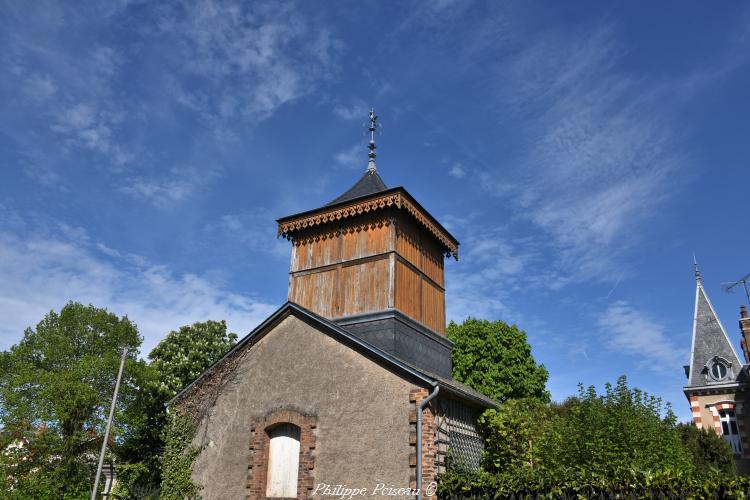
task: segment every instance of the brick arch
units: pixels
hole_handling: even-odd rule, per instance
[[[280,424],[290,423],[300,428],[300,453],[297,492],[297,498],[302,499],[307,498],[314,485],[314,453],[316,441],[315,430],[317,426],[317,417],[310,415],[306,415],[293,409],[281,409],[269,413],[254,425],[251,430],[251,436],[249,448],[251,452],[250,461],[248,466],[247,495],[247,500],[265,499],[269,448],[270,440],[268,431]]]
[[[743,413],[743,406],[742,402],[738,402],[727,400],[706,405],[709,409],[712,415],[714,429],[717,435],[721,436],[722,434],[719,411],[724,410],[730,410],[734,411],[741,443],[742,447],[742,458],[750,458],[750,444],[745,424],[745,417]]]

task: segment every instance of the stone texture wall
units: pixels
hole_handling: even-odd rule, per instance
[[[408,487],[410,480],[410,428],[409,414],[415,404],[408,399],[415,384],[394,373],[293,316],[288,316],[243,354],[232,377],[226,383],[212,408],[199,424],[194,443],[202,449],[193,469],[193,479],[203,487],[202,495],[205,500],[246,498],[248,494],[248,477],[255,450],[250,449],[254,431],[273,411],[288,410],[315,420],[315,439],[311,454],[311,478],[313,483],[341,484],[372,489],[379,483],[397,487]]]

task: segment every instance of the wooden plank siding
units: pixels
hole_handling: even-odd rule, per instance
[[[396,268],[395,293],[395,308],[399,310],[408,316],[416,320],[421,321],[421,279],[420,275],[402,262],[396,261]]]
[[[322,316],[331,318],[335,316],[336,296],[336,292],[338,289],[338,269],[334,269],[327,271],[306,274],[295,277],[292,281],[289,297],[290,301],[294,302]]]
[[[431,234],[403,215],[390,219],[364,214],[356,220],[339,226],[330,225],[307,232],[294,242],[290,272],[289,300],[328,318],[343,317],[395,308],[434,331],[445,334],[444,257],[440,245]]]
[[[340,269],[341,277],[340,297],[337,312],[339,316],[349,316],[363,313],[379,311],[387,309],[388,303],[388,272],[389,268],[387,259],[381,259],[362,264],[343,267]]]
[[[422,299],[421,322],[434,331],[443,334],[445,333],[445,298],[444,293],[441,289],[437,288],[425,279],[422,280]]]

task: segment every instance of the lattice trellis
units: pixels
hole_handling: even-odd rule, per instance
[[[475,422],[477,415],[477,411],[454,400],[441,397],[437,417],[437,445],[438,455],[437,459],[438,473],[446,472],[447,463],[449,459],[455,466],[475,471],[480,468],[483,446],[483,441],[477,430]]]

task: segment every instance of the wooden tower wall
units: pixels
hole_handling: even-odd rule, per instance
[[[316,227],[295,235],[291,261],[289,299],[325,317],[332,319],[382,311],[394,308],[438,333],[445,334],[444,257],[440,246],[434,237],[400,211],[386,211],[362,216],[346,222]]]

